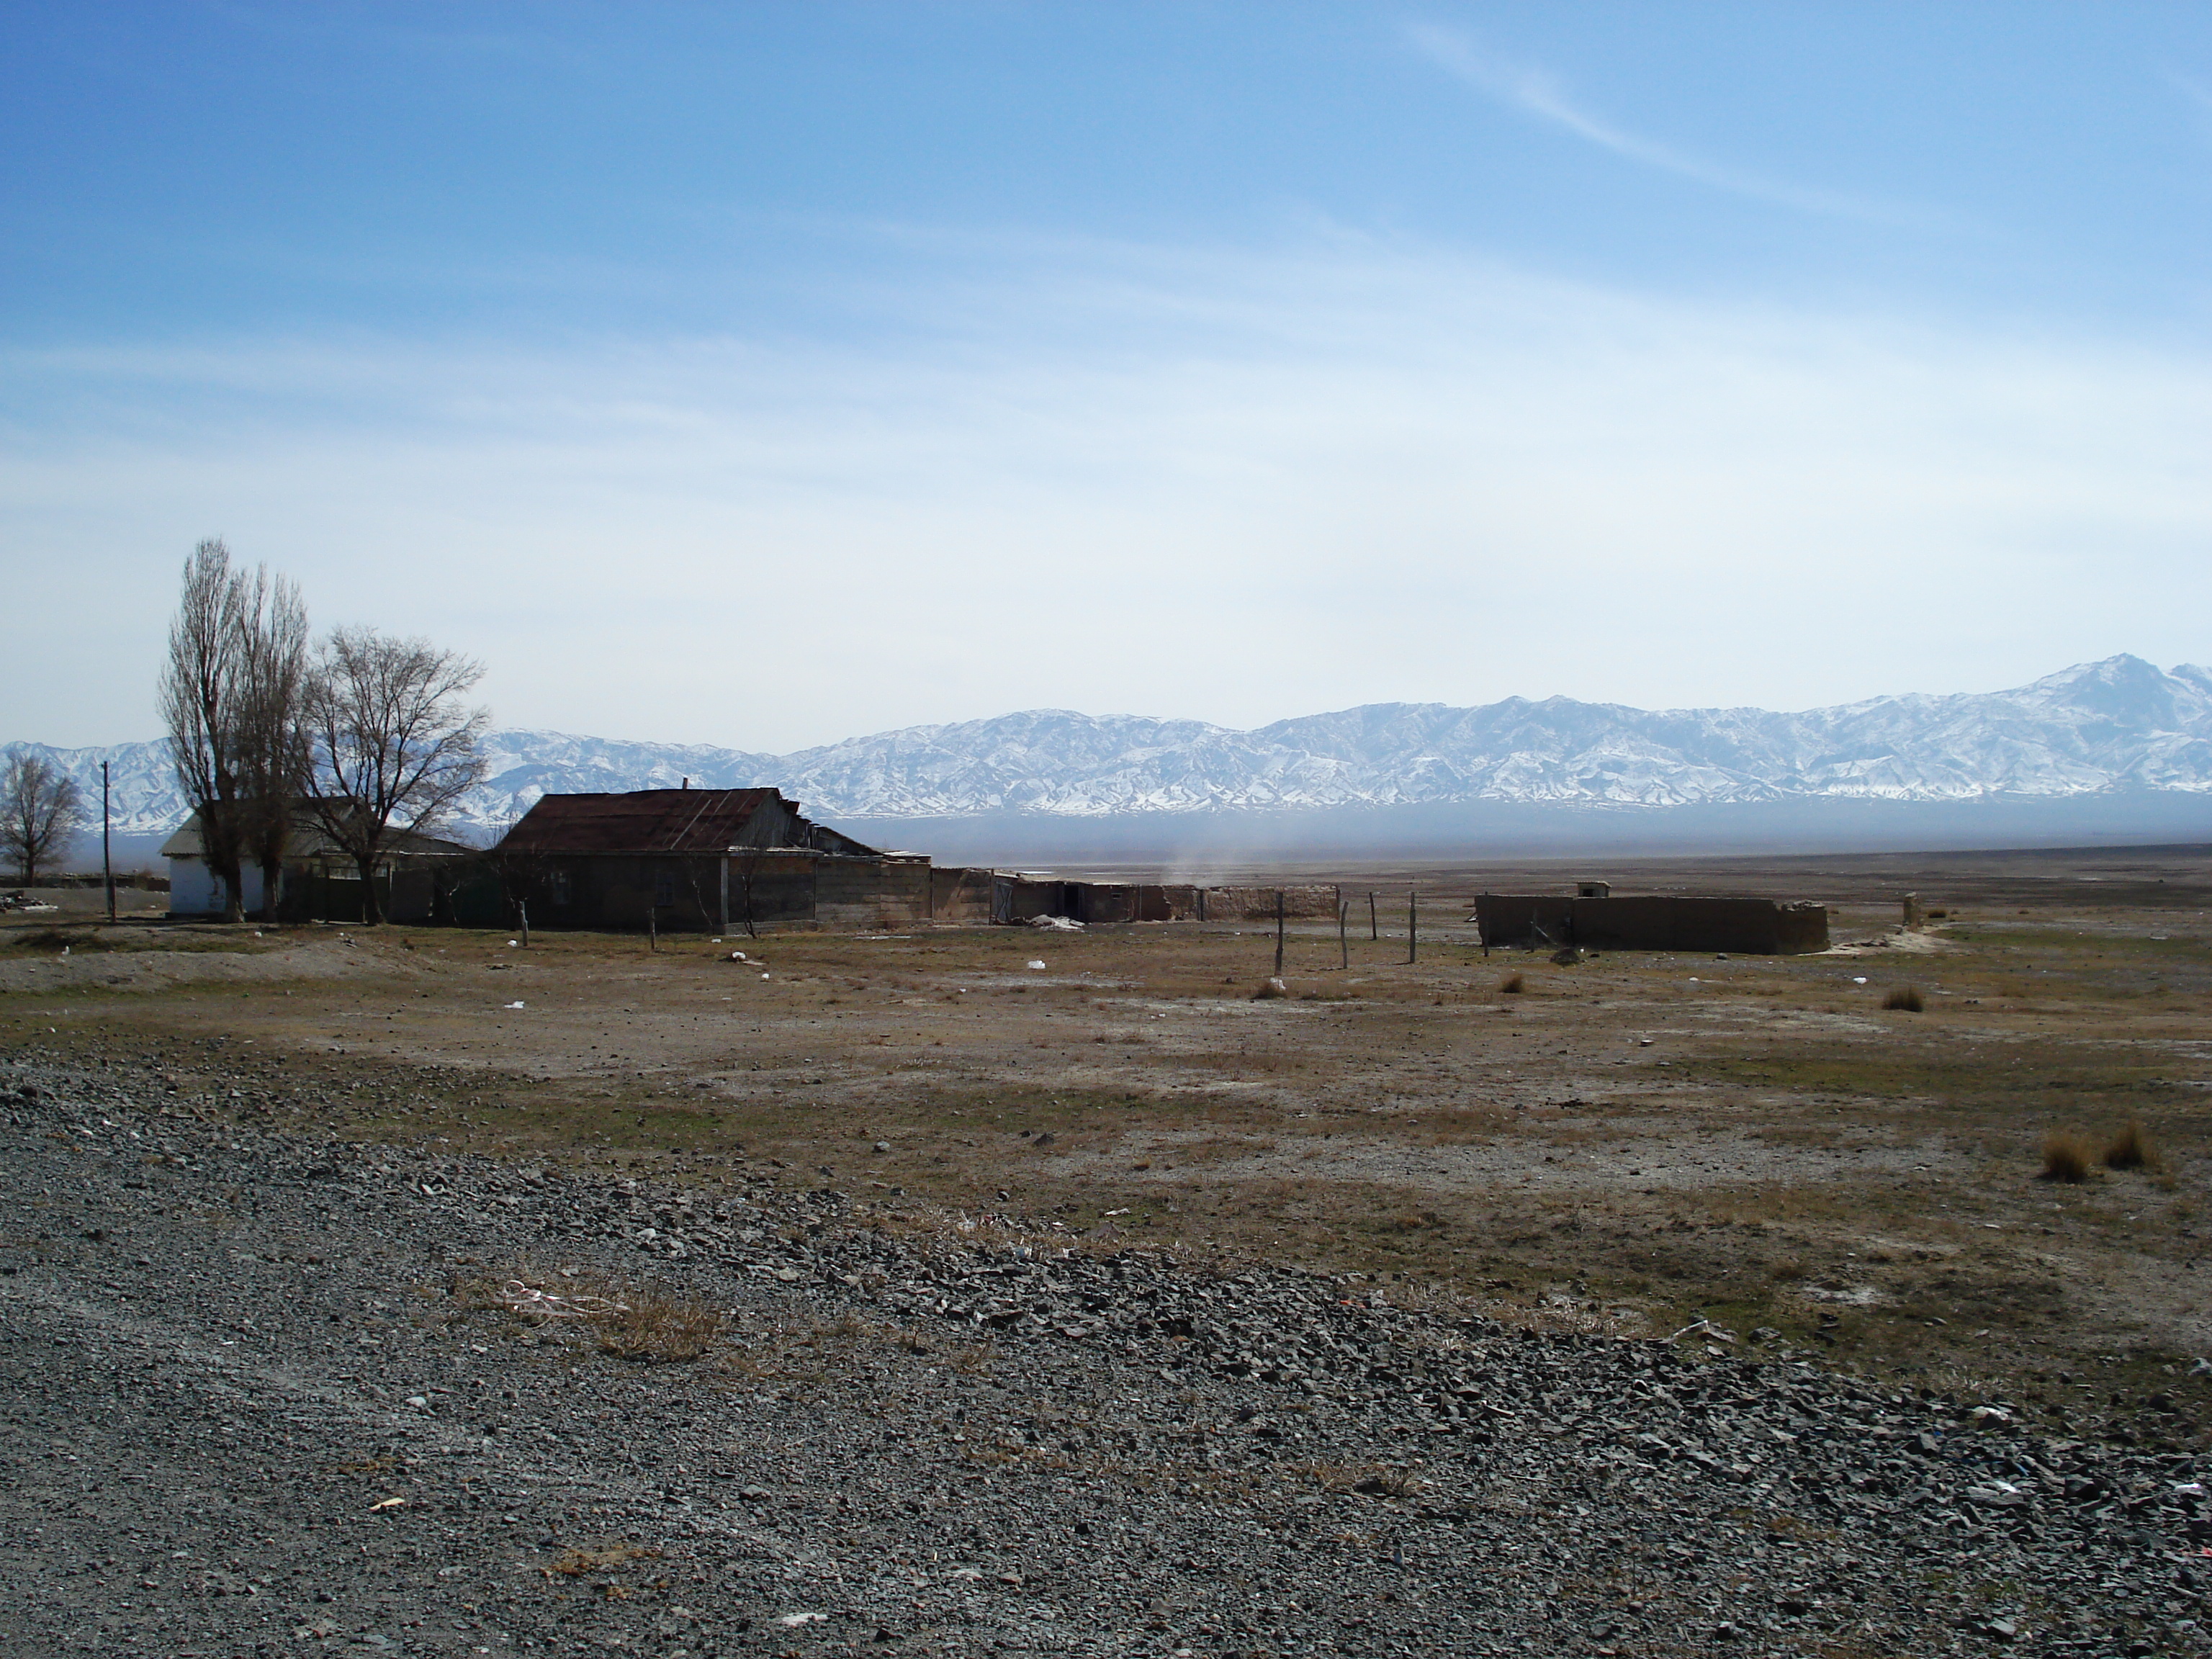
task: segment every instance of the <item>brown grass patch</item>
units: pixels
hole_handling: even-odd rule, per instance
[[[2045,1137],[2042,1148],[2043,1167],[2038,1178],[2074,1185],[2086,1181],[2096,1157],[2096,1148],[2086,1137],[2076,1133],[2055,1131]]]
[[[1882,1005],[1884,1010],[1917,1012],[1924,1012],[1925,1004],[1922,992],[1915,986],[1905,985],[1893,988],[1885,995]]]
[[[2154,1167],[2157,1160],[2155,1150],[2138,1121],[2130,1120],[2111,1137],[2103,1152],[2101,1161],[2107,1168],[2120,1170]]]
[[[1525,975],[1518,970],[1507,975],[1499,983],[1498,990],[1500,994],[1517,994],[1524,993],[1526,989]]]

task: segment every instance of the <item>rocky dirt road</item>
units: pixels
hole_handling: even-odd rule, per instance
[[[1533,1333],[1471,1316],[1396,1307],[1373,1285],[1292,1273],[1218,1273],[1154,1253],[1076,1254],[1007,1217],[930,1232],[836,1191],[742,1164],[696,1189],[217,1122],[179,1101],[152,1069],[84,1066],[27,1047],[0,1067],[0,1371],[5,1410],[0,1639],[12,1654],[752,1653],[1897,1655],[1992,1651],[2096,1655],[2203,1653],[2212,1525],[2201,1457],[2049,1437],[1996,1404],[1908,1395],[1696,1330],[1672,1341]]]

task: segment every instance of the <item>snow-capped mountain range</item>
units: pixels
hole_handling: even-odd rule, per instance
[[[1897,802],[2021,801],[2144,792],[2212,795],[2212,670],[2185,664],[2169,671],[2123,654],[1993,694],[1902,695],[1795,714],[1735,708],[1654,711],[1556,697],[1479,706],[1382,703],[1238,731],[1194,721],[1036,710],[958,724],[908,727],[781,756],[510,729],[491,734],[487,781],[466,799],[460,828],[489,839],[544,793],[676,787],[777,786],[815,815],[842,821],[1025,816],[1065,819],[1485,802],[1628,811],[1828,799]],[[185,817],[160,741],[70,750],[21,744],[63,764],[97,803],[101,760],[109,762],[118,833],[163,834]]]

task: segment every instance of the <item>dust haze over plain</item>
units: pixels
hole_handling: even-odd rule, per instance
[[[2189,8],[1954,7],[1832,15],[1521,7],[877,8],[515,13],[468,8],[16,9],[0,114],[0,528],[20,615],[72,623],[21,630],[0,671],[0,730],[61,745],[142,738],[178,563],[204,533],[299,577],[319,617],[427,634],[483,658],[501,725],[780,752],[890,728],[1054,707],[1255,726],[1322,708],[1558,694],[1644,706],[1806,708],[1903,691],[1988,691],[2126,650],[2165,664],[2203,660],[2212,392],[2203,307],[2212,23]]]

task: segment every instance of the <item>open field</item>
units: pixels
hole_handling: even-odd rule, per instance
[[[26,916],[0,932],[0,1644],[27,1652],[757,1655],[1561,1653],[1675,1659],[1723,1650],[1812,1659],[1983,1651],[2139,1656],[2203,1652],[2212,1523],[2203,1271],[2212,853],[1611,870],[1618,884],[1762,891],[1835,902],[1838,948],[1798,959],[1484,957],[1461,921],[1472,892],[1561,881],[1559,870],[1299,872],[1423,896],[1419,960],[1393,937],[1291,936],[1285,997],[1256,1000],[1275,941],[1249,925],[671,939],[183,925]],[[1915,936],[1886,933],[1907,880],[1937,915]],[[2038,1179],[2054,1130],[2081,1180]]]
[[[1723,959],[1626,953],[1565,966],[1512,952],[1486,960],[1462,920],[1474,891],[1553,888],[1576,872],[1547,867],[1284,872],[1282,879],[1341,879],[1358,902],[1346,970],[1332,928],[1293,927],[1285,1000],[1252,999],[1272,964],[1272,934],[1251,927],[1136,927],[1073,934],[970,927],[709,941],[538,933],[526,951],[504,934],[31,925],[0,935],[0,1039],[14,1049],[155,1068],[198,1110],[631,1173],[838,1188],[886,1201],[915,1231],[997,1214],[1102,1250],[1135,1242],[1215,1260],[1285,1262],[1398,1285],[1503,1317],[1627,1334],[1672,1331],[1703,1314],[1766,1351],[2010,1394],[2058,1419],[2174,1446],[2203,1444],[2207,1388],[2187,1363],[2212,1347],[2203,1262],[2212,1063],[2212,851],[1674,862],[1607,872],[1620,890],[1742,890],[1830,900],[1839,950],[1817,957]],[[2063,1184],[2037,1179],[2046,1135],[2076,1131],[2098,1150],[2132,1121],[2154,1149],[2150,1164]],[[1907,887],[1942,915],[1917,937],[1889,935]],[[1405,963],[1403,886],[1423,888],[1420,960]],[[1886,994],[1910,984],[1925,1011],[1886,1011]],[[1366,938],[1370,886],[1389,938]]]

